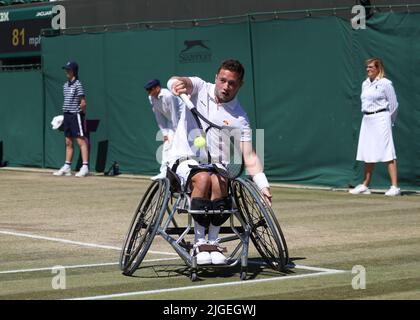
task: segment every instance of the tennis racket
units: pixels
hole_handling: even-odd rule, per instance
[[[242,151],[240,147],[240,129],[235,127],[215,124],[206,118],[200,113],[186,94],[181,94],[180,97],[191,112],[197,124],[201,135],[205,140],[205,145],[204,147],[207,153],[208,162],[207,167],[213,170],[218,174],[229,179],[234,179],[240,176],[244,169],[244,161]],[[203,126],[202,120],[205,125],[205,129]]]

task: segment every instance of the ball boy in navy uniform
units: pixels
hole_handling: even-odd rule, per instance
[[[76,62],[68,62],[63,68],[66,74],[67,80],[63,87],[64,98],[63,109],[64,118],[63,125],[66,147],[66,156],[65,163],[61,169],[55,172],[54,175],[59,176],[71,176],[71,164],[74,152],[73,141],[75,138],[80,148],[83,164],[78,173],[76,173],[76,177],[84,177],[89,174],[88,163],[88,145],[85,137],[84,118],[86,107],[85,93],[82,85],[78,78],[78,66]]]

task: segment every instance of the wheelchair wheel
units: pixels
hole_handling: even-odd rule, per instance
[[[245,221],[251,227],[251,239],[257,250],[268,265],[273,269],[279,271],[285,271],[289,260],[287,245],[283,234],[279,224],[272,210],[263,197],[255,184],[251,181],[238,178],[232,184],[236,203],[241,214]]]
[[[130,225],[121,253],[120,260],[120,267],[124,275],[132,275],[140,265],[152,243],[154,238],[163,218],[169,199],[169,182],[166,178],[152,182],[148,189],[140,201]]]

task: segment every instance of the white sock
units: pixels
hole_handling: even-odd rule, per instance
[[[220,226],[214,226],[214,225],[210,223],[209,230],[209,232],[208,237],[209,241],[216,241],[218,239],[220,230]]]
[[[195,221],[194,220],[195,236],[195,243],[200,242],[205,242],[205,228],[206,227],[202,226]]]

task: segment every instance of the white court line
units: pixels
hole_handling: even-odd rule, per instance
[[[176,288],[171,288],[155,290],[142,291],[121,293],[114,294],[85,297],[66,299],[67,300],[94,300],[116,298],[135,296],[156,294],[190,290],[210,288],[241,285],[244,286],[250,284],[280,281],[291,279],[305,278],[318,276],[338,274],[341,273],[345,273],[348,271],[340,270],[335,271],[319,272],[310,274],[306,274],[293,276],[287,276],[271,278],[242,281],[237,281],[222,283],[210,284],[204,285],[188,286]]]
[[[116,262],[112,262],[108,263],[104,263],[77,265],[72,265],[64,266],[58,265],[54,267],[35,268],[29,269],[20,269],[12,270],[0,271],[0,274],[27,273],[32,272],[44,271],[47,271],[52,270],[59,267],[66,269],[88,268],[93,267],[108,266],[117,265],[120,263]],[[143,263],[150,262],[157,262],[162,261],[177,260],[181,258],[176,257],[178,258],[169,258],[151,259],[147,259],[143,261]]]
[[[10,235],[15,236],[25,237],[34,239],[38,239],[58,242],[63,243],[89,247],[104,249],[116,250],[120,251],[121,249],[122,248],[113,246],[105,245],[101,245],[92,243],[88,243],[70,240],[43,236],[29,234],[9,231],[4,230],[0,230],[0,234]],[[153,254],[172,255],[178,255],[175,253],[165,252],[149,250],[148,252]]]

